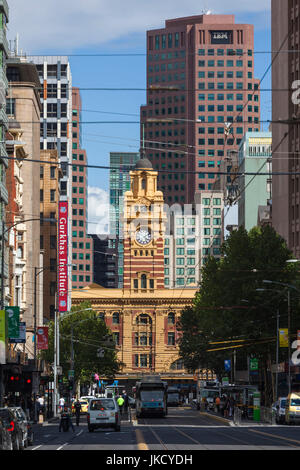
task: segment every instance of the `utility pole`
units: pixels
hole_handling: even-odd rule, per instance
[[[287,293],[288,295],[288,392],[290,395],[291,391],[291,369],[290,365],[291,361],[291,343],[290,341],[291,337],[290,333],[291,323],[291,315],[290,296],[290,291],[289,288]]]
[[[279,309],[277,309],[277,333],[276,356],[276,374],[275,397],[275,401],[277,401],[278,397],[278,372],[279,354],[279,320],[280,316],[279,313]]]
[[[4,233],[5,227],[4,216],[2,219],[2,224],[1,245],[1,310],[5,309],[4,308]],[[0,407],[3,407],[4,387],[3,372],[3,364],[0,364]],[[4,347],[6,351],[6,344],[4,344]]]
[[[73,336],[73,323],[71,326],[71,357],[70,366],[71,371],[74,371],[74,346],[73,341],[74,343]],[[72,374],[73,380],[72,378],[72,383],[73,385],[71,390],[70,391],[70,402],[71,404],[71,400],[74,393],[74,377]],[[72,373],[73,375],[73,372]]]

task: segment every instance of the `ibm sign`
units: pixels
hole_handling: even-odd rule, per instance
[[[227,31],[210,31],[211,37],[211,44],[232,44],[233,42],[233,31],[225,30]]]

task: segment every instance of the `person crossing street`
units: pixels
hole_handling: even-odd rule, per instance
[[[74,404],[76,420],[76,426],[79,426],[80,417],[81,409],[81,405],[79,400],[77,399]]]

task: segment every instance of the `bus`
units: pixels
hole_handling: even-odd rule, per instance
[[[137,418],[141,417],[142,415],[166,417],[167,413],[167,383],[161,380],[160,376],[144,376],[141,381],[136,382],[136,389],[135,393],[136,397],[136,414]]]
[[[170,386],[167,391],[167,405],[170,406],[179,406],[180,404],[180,395],[178,387]]]

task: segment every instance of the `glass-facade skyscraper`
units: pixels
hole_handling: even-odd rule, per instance
[[[115,248],[118,243],[118,288],[123,287],[123,263],[124,261],[121,218],[123,214],[123,207],[124,193],[130,189],[130,168],[134,169],[135,163],[139,160],[140,156],[139,153],[111,152],[110,155],[110,171],[109,182],[110,200],[109,221],[110,233],[109,248]]]

